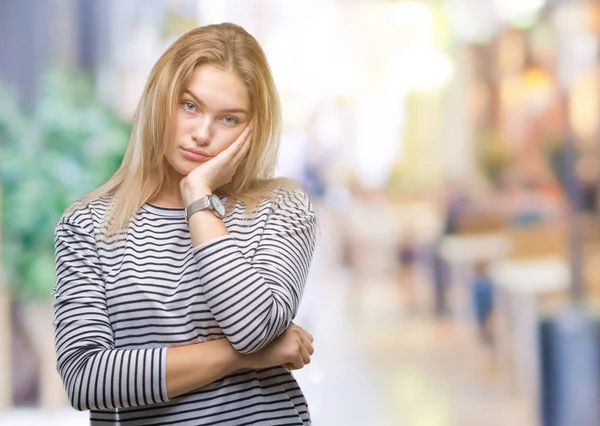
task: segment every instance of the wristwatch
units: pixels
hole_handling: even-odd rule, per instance
[[[203,197],[191,203],[186,209],[186,221],[189,221],[192,215],[198,212],[207,208],[211,210],[214,215],[222,219],[225,215],[225,208],[218,196],[212,194],[208,194]]]

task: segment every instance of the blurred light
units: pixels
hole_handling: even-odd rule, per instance
[[[423,28],[429,28],[433,26],[433,18],[430,9],[423,3],[412,1],[404,1],[396,4],[389,15],[389,21],[392,25],[401,27],[418,29]]]
[[[428,90],[437,89],[449,81],[453,73],[453,65],[451,61],[448,57],[433,46],[418,46],[407,49],[391,64],[390,81],[390,87],[398,87],[404,89],[408,92],[415,90]]]
[[[600,115],[600,100],[597,95],[600,88],[600,80],[596,70],[592,68],[575,81],[572,87],[568,110],[573,132],[578,139],[592,143],[596,138],[598,130],[598,118]]]
[[[497,12],[501,19],[517,26],[528,26],[533,24],[537,19],[537,15],[544,6],[547,0],[495,0],[495,5]]]
[[[496,14],[492,6],[489,2],[480,0],[446,0],[444,3],[444,10],[447,17],[450,31],[453,37],[460,42],[472,42],[485,43],[492,37],[499,27],[500,23]]]
[[[309,373],[309,378],[311,382],[315,384],[319,384],[323,383],[325,378],[325,374],[323,370],[319,368],[318,368],[311,370]]]
[[[361,104],[357,105],[355,124],[356,143],[354,147],[352,163],[362,184],[368,187],[377,187],[385,185],[389,178],[390,171],[401,153],[401,130],[404,122],[405,114],[402,99],[393,92],[383,88],[378,91],[362,98]]]
[[[562,3],[554,9],[554,13],[552,19],[555,27],[561,36],[566,36],[570,34],[582,32],[582,31],[586,30],[588,19],[587,10],[579,4],[573,3]]]
[[[304,97],[316,101],[322,98],[351,95],[355,94],[363,83],[367,65],[355,49],[354,32],[343,19],[337,3],[325,0],[317,5],[312,2],[286,2],[287,7],[294,11],[293,15],[281,21],[277,29],[273,31],[272,36],[262,42],[270,64],[277,85],[280,91],[286,93],[300,94]],[[306,31],[305,21],[311,21],[310,31]],[[319,13],[314,13],[315,7],[318,7]]]
[[[595,67],[598,51],[598,41],[591,28],[589,9],[584,2],[561,2],[553,10],[552,22],[556,33],[556,45],[558,53],[557,62],[559,87],[569,90],[576,81]]]
[[[559,53],[558,74],[560,83],[565,87],[571,88],[578,79],[595,68],[598,49],[598,42],[595,35],[586,33],[582,30],[579,34],[572,34],[567,38],[562,40],[559,46]]]
[[[523,88],[519,89],[525,97],[526,103],[532,112],[535,112],[541,114],[546,110],[553,99],[554,95],[553,84],[551,76],[545,70],[534,68],[530,68],[524,72],[522,80]]]

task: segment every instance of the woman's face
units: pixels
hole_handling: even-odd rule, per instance
[[[202,163],[215,156],[233,143],[242,132],[250,120],[250,100],[248,91],[242,81],[233,70],[222,70],[209,65],[204,65],[196,68],[178,104],[174,118],[173,136],[167,148],[166,157],[170,166],[177,174],[185,176]]]

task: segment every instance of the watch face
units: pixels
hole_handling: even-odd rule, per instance
[[[213,209],[215,211],[222,217],[225,215],[225,208],[218,196],[212,194],[210,198],[210,202]]]

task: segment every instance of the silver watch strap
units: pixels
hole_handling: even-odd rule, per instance
[[[186,221],[194,214],[200,211],[210,207],[210,194],[209,194],[191,203],[186,209]]]

